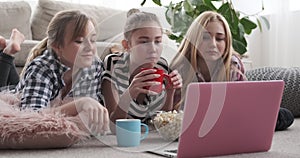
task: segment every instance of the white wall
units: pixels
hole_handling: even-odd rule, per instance
[[[299,30],[300,26],[300,11],[294,11],[289,13],[288,18],[283,15],[272,15],[266,16],[270,19],[271,27],[269,31],[265,29],[261,33],[257,28],[251,35],[248,39],[249,47],[249,53],[252,63],[253,68],[269,66],[273,66],[290,67],[300,66],[300,34]],[[277,16],[283,16],[283,17],[279,18]]]

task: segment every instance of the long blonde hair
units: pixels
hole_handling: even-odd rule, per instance
[[[209,22],[214,21],[218,21],[222,22],[223,26],[224,26],[226,39],[225,38],[226,44],[225,52],[222,56],[223,64],[225,68],[225,73],[220,73],[217,78],[218,81],[230,81],[230,67],[232,52],[233,52],[232,47],[232,41],[230,29],[228,24],[226,20],[223,16],[218,13],[211,11],[206,11],[201,14],[193,21],[179,47],[178,52],[175,56],[171,63],[171,68],[175,68],[183,64],[183,60],[187,60],[189,63],[189,65],[184,65],[192,68],[185,69],[186,75],[191,75],[191,73],[200,72],[202,68],[199,63],[201,62],[205,62],[202,56],[200,55],[198,46],[202,41],[203,33],[205,29]],[[224,77],[225,74],[225,79]]]
[[[32,49],[30,52],[25,65],[22,71],[21,76],[23,76],[25,72],[26,68],[31,61],[38,56],[39,56],[47,49],[52,51],[51,47],[54,45],[59,46],[64,46],[64,39],[67,25],[73,22],[74,24],[74,28],[72,31],[73,33],[72,40],[76,39],[79,36],[84,32],[89,21],[93,22],[94,26],[96,24],[95,23],[93,19],[86,14],[81,11],[77,10],[65,10],[57,13],[51,20],[48,26],[46,31],[47,37],[45,38],[39,43],[34,47]]]
[[[207,11],[200,14],[192,23],[187,31],[186,35],[182,41],[180,45],[177,53],[172,61],[170,65],[171,69],[177,69],[183,78],[183,87],[182,94],[185,94],[186,88],[190,82],[198,82],[198,79],[196,73],[200,73],[206,69],[207,71],[207,67],[200,67],[206,64],[203,58],[200,54],[198,46],[202,42],[203,36],[205,29],[209,22],[214,21],[219,21],[223,24],[225,32],[226,40],[226,46],[225,51],[220,62],[220,69],[216,75],[214,80],[219,81],[230,81],[230,68],[232,52],[233,52],[232,47],[232,41],[230,29],[228,24],[225,18],[220,14],[216,12],[211,11]]]

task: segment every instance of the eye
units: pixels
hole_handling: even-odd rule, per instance
[[[162,41],[160,40],[155,40],[155,43],[158,44],[162,43]]]
[[[81,40],[75,40],[76,43],[81,44],[84,42]]]
[[[137,43],[142,44],[148,43],[148,41],[144,40],[142,40]]]
[[[225,38],[216,38],[217,41],[221,41],[225,40]]]
[[[78,44],[82,44],[84,42],[84,38],[82,37],[78,37],[74,39],[74,42]]]

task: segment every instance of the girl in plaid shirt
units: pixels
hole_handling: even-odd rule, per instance
[[[100,104],[101,100],[100,93],[100,75],[102,71],[102,63],[99,59],[95,57],[96,49],[96,38],[95,25],[92,19],[88,16],[80,11],[74,10],[68,10],[57,13],[50,22],[47,31],[47,37],[42,42],[32,49],[21,78],[17,88],[21,95],[21,109],[28,109],[39,110],[50,107],[52,110],[60,112],[70,116],[76,116],[79,114],[86,115],[88,128],[95,134],[102,133],[109,130],[109,119],[107,109]]]

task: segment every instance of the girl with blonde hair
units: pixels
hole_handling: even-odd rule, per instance
[[[177,98],[182,98],[179,104],[182,105],[184,97],[180,96],[182,93],[185,94],[185,91],[188,84],[192,82],[200,82],[223,81],[239,81],[246,80],[244,74],[244,67],[241,61],[237,55],[233,53],[232,42],[231,34],[229,26],[227,22],[223,16],[215,12],[211,11],[206,11],[199,15],[193,22],[187,31],[186,35],[182,41],[179,47],[178,52],[175,56],[170,65],[171,68],[176,68],[183,77],[183,89],[181,93],[178,90],[176,93]]]
[[[189,28],[180,46],[177,54],[171,63],[171,68],[176,68],[183,77],[184,88],[182,92],[185,94],[187,85],[192,82],[205,82],[238,81],[242,81],[247,80],[244,74],[244,67],[238,55],[234,51],[232,47],[232,40],[230,28],[225,18],[219,13],[211,11],[205,11],[198,16],[193,22]],[[280,108],[279,115],[277,122],[276,130],[282,130],[287,128],[293,123],[293,117],[288,109]],[[177,98],[181,98],[178,104],[182,105],[184,98],[180,96],[180,92],[176,92]]]

